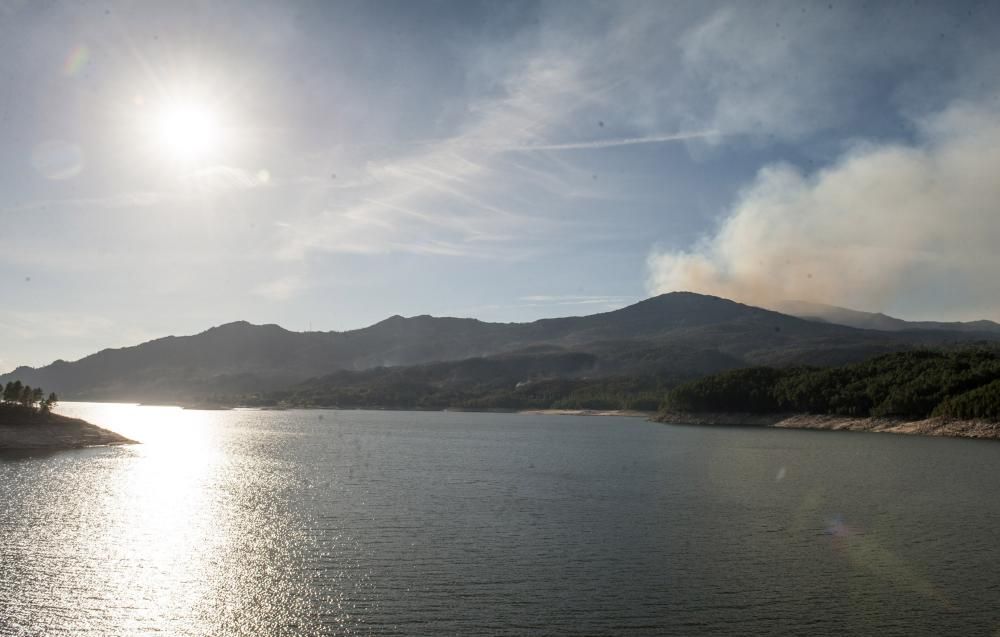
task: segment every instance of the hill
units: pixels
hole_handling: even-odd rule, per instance
[[[865,312],[831,305],[802,301],[787,301],[780,304],[776,309],[784,313],[809,320],[815,320],[864,329],[887,331],[926,330],[949,331],[968,333],[1000,334],[1000,324],[987,320],[963,322],[919,321],[908,321],[880,313]]]
[[[887,333],[807,320],[718,298],[690,293],[673,293],[654,297],[618,310],[586,316],[546,319],[525,323],[490,323],[468,318],[394,316],[364,329],[341,332],[293,332],[274,325],[254,325],[244,322],[229,323],[192,336],[166,337],[132,347],[104,350],[74,362],[59,361],[37,369],[22,367],[0,377],[0,382],[15,378],[56,390],[64,399],[109,400],[148,402],[192,402],[214,396],[231,396],[287,388],[331,373],[420,365],[527,352],[536,357],[586,354],[589,365],[566,370],[556,365],[543,376],[550,378],[603,378],[645,375],[680,378],[751,365],[828,365],[861,360],[877,354],[924,345],[939,345],[970,340],[969,333],[940,330]],[[510,372],[512,378],[532,376],[529,361],[522,356]],[[530,368],[515,370],[522,363]]]
[[[944,350],[918,350],[888,354],[864,362],[829,368],[790,368],[752,367],[715,374],[675,387],[666,397],[665,406],[668,412],[679,413],[781,414],[797,413],[864,418],[892,418],[918,420],[934,417],[983,420],[1000,423],[1000,348],[995,346]]]
[[[534,348],[515,353],[404,367],[381,367],[363,371],[338,371],[285,389],[234,397],[229,402],[252,406],[422,409],[464,408],[479,409],[580,408],[654,410],[658,408],[666,390],[682,380],[692,377],[692,372],[668,376],[656,373],[623,377],[593,376],[602,360],[594,354],[550,348]],[[729,369],[732,363],[714,369]]]

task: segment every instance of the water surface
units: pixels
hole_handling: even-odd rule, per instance
[[[139,446],[71,451],[41,457],[0,459],[0,635],[118,635],[581,634],[993,635],[1000,627],[997,530],[1000,526],[1000,443],[852,433],[666,426],[633,419],[497,414],[324,411],[205,411],[77,403],[60,408],[145,443]]]

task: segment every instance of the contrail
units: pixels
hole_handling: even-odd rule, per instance
[[[632,145],[662,143],[702,138],[721,135],[718,131],[701,131],[651,136],[603,140],[557,144],[546,144],[515,146],[502,149],[509,151],[556,150],[597,149]]]

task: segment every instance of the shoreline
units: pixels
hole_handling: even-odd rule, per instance
[[[258,406],[185,403],[152,403],[130,402],[121,403],[112,402],[108,404],[125,404],[143,407],[176,407],[184,410],[203,411],[288,411],[293,410],[316,411],[370,411],[374,412],[389,411],[424,412],[493,413],[562,416],[590,416],[646,418],[654,421],[658,415],[656,411],[629,410],[623,409],[579,409],[547,408],[526,409],[504,408],[477,408],[455,407],[430,408],[410,407],[353,407],[284,405],[280,406]],[[109,402],[80,400],[71,402]]]
[[[656,416],[656,412],[632,410],[607,410],[585,409],[531,409],[527,410],[520,410],[514,413],[523,414],[557,416],[592,416],[615,417],[638,417],[652,419]]]
[[[7,452],[44,452],[107,446],[114,446],[139,443],[112,431],[104,429],[83,420],[54,414],[50,414],[43,419],[34,419],[0,420],[0,454]]]
[[[534,409],[453,407],[431,408],[409,407],[347,407],[325,406],[251,406],[235,405],[231,406],[186,404],[181,403],[174,406],[187,410],[221,411],[244,410],[275,411],[301,410],[308,411],[370,411],[374,412],[389,411],[420,412],[490,413],[571,416],[641,417],[653,420],[658,412],[651,411],[608,409],[572,409],[540,408]],[[140,403],[135,403],[139,406],[151,406]]]
[[[882,417],[866,417],[862,418],[828,415],[804,414],[755,414],[724,412],[713,412],[699,413],[661,412],[653,420],[666,424],[702,426],[737,426],[834,431],[848,431],[976,439],[1000,440],[1000,423],[982,420],[968,420],[940,417],[912,420]]]

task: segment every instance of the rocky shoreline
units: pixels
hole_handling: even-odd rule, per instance
[[[0,416],[0,452],[15,451],[54,451],[99,446],[107,446],[129,444],[137,444],[135,441],[82,420],[53,414],[21,417]]]
[[[722,412],[702,413],[662,412],[656,416],[655,421],[671,424],[697,425],[747,426],[839,431],[854,431],[981,439],[1000,439],[1000,423],[980,420],[970,420],[936,417],[919,420],[908,420],[892,418],[857,418],[838,416],[806,414],[755,414]]]

